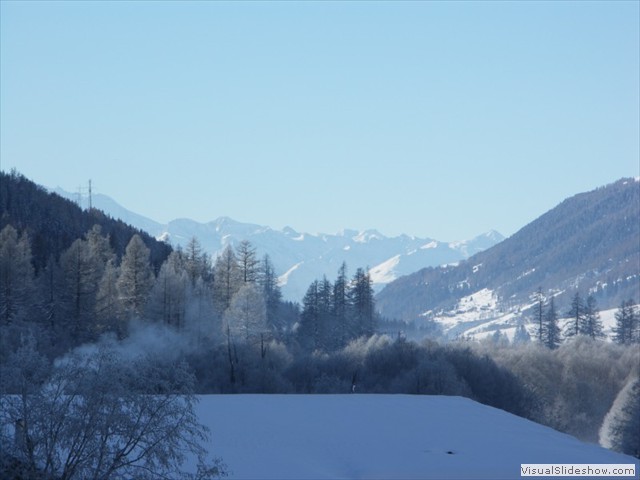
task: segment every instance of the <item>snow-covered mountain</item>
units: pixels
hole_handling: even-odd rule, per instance
[[[613,464],[639,469],[638,459],[610,451],[506,412],[460,397],[412,395],[207,395],[201,396],[197,411],[199,420],[211,429],[212,439],[207,449],[224,460],[235,479],[324,479],[347,478],[389,479],[521,479],[521,464],[610,464],[601,467],[613,469]],[[188,466],[195,471],[195,461],[191,460]]]
[[[500,332],[512,337],[518,323],[526,324],[532,316],[530,310],[534,303],[532,296],[539,287],[547,297],[553,295],[560,317],[568,311],[572,297],[577,291],[584,299],[592,293],[612,326],[614,309],[624,300],[632,299],[639,300],[640,282],[640,179],[627,178],[589,192],[573,196],[521,229],[511,237],[453,266],[426,268],[390,283],[377,295],[377,305],[385,316],[423,324],[434,320],[448,338],[463,337],[480,338]]]
[[[311,282],[325,275],[330,279],[334,279],[343,260],[352,271],[359,267],[370,267],[374,287],[378,290],[391,281],[425,267],[456,263],[501,241],[503,236],[493,230],[468,241],[447,242],[404,235],[388,237],[375,230],[346,230],[333,234],[312,234],[299,232],[289,227],[279,230],[264,226],[239,222],[227,217],[220,217],[210,222],[202,223],[184,218],[173,220],[165,225],[129,211],[107,196],[99,194],[92,197],[92,205],[110,215],[145,231],[176,246],[185,244],[193,237],[197,238],[205,250],[214,257],[228,245],[235,245],[243,240],[249,240],[257,249],[259,256],[268,253],[279,275],[284,298],[291,300],[300,300]],[[64,197],[77,201],[79,196],[58,188],[54,191]],[[86,207],[86,199],[81,198],[82,203]]]

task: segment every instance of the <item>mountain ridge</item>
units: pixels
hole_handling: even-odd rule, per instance
[[[389,281],[417,270],[425,266],[455,263],[496,243],[505,237],[493,230],[479,235],[469,240],[446,242],[403,234],[389,238],[375,229],[356,230],[345,228],[334,234],[300,232],[289,226],[279,230],[259,224],[239,222],[227,216],[221,216],[205,223],[186,218],[176,218],[164,224],[127,210],[107,195],[99,194],[92,197],[93,206],[149,232],[152,236],[177,246],[184,246],[194,236],[199,240],[204,250],[214,257],[228,245],[235,245],[243,240],[248,240],[256,247],[258,255],[269,254],[279,276],[283,295],[286,299],[300,300],[311,282],[325,275],[329,278],[335,276],[343,261],[351,268],[369,267],[377,291]],[[63,196],[77,201],[79,197],[58,187],[54,191]],[[397,261],[392,264],[388,262],[394,257]]]

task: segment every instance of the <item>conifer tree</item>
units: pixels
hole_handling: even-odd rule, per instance
[[[544,318],[544,298],[541,287],[539,287],[535,295],[535,300],[536,304],[535,311],[535,317],[537,325],[538,341],[542,344],[543,342],[544,326],[543,322]]]
[[[313,350],[319,348],[320,344],[320,323],[319,300],[318,295],[319,283],[316,279],[308,288],[302,301],[302,311],[300,315],[300,322],[297,331],[298,340],[301,345],[309,350]]]
[[[546,311],[543,327],[543,344],[550,349],[554,349],[558,348],[561,342],[561,332],[558,323],[558,318],[553,295],[549,300],[549,304]]]
[[[188,294],[188,290],[191,284],[184,262],[180,254],[176,252],[172,252],[163,264],[151,290],[147,310],[150,319],[172,326],[177,329],[184,328],[186,314]]]
[[[8,225],[0,231],[0,320],[4,326],[16,321],[27,317],[28,309],[32,304],[34,288],[34,271],[31,261],[31,251],[28,237],[25,232],[19,237],[15,227]]]
[[[338,272],[337,278],[333,286],[333,315],[336,325],[337,347],[345,346],[349,337],[348,330],[348,322],[349,307],[348,288],[347,267],[346,262],[343,262]]]
[[[256,248],[248,240],[244,240],[238,245],[236,253],[242,283],[254,283],[258,280],[259,262],[256,252]]]
[[[128,244],[120,266],[120,275],[116,284],[122,306],[127,315],[142,317],[149,293],[153,285],[154,278],[149,259],[150,252],[139,235],[135,234]]]
[[[97,334],[107,331],[115,331],[121,339],[124,335],[124,329],[121,305],[119,298],[117,286],[117,281],[119,277],[119,269],[116,265],[114,260],[110,260],[106,265],[101,279],[99,283],[98,290],[95,303],[96,329]]]
[[[603,338],[605,335],[603,331],[603,325],[600,316],[595,297],[593,295],[589,295],[586,302],[583,323],[581,326],[581,333],[590,337],[593,339]]]
[[[319,328],[318,345],[315,347],[326,351],[330,351],[338,347],[336,339],[337,335],[336,327],[333,314],[334,310],[333,301],[333,287],[330,281],[324,276],[318,285],[318,324]]]
[[[214,267],[214,285],[213,289],[214,301],[214,306],[221,317],[231,303],[232,298],[242,285],[241,274],[238,267],[238,260],[232,247],[228,245],[216,260]]]
[[[185,263],[184,267],[189,277],[192,286],[196,284],[198,278],[208,281],[212,275],[209,256],[204,252],[200,243],[194,235],[189,241],[183,253]]]
[[[285,327],[280,320],[278,314],[279,306],[282,298],[282,294],[278,282],[278,278],[270,258],[268,254],[263,257],[261,264],[261,271],[258,278],[258,282],[262,289],[266,304],[267,323],[270,329],[275,332],[281,334]]]
[[[63,299],[64,299],[69,332],[74,342],[87,340],[90,332],[94,330],[92,323],[95,306],[95,297],[99,280],[96,276],[96,263],[92,257],[88,242],[78,238],[60,257],[60,265],[62,269],[64,281]]]
[[[631,298],[627,301],[623,301],[618,310],[615,314],[616,324],[614,328],[614,339],[618,344],[627,345],[640,342],[638,331],[639,315],[634,305],[634,301]]]
[[[566,328],[565,337],[571,337],[576,336],[582,333],[581,328],[583,326],[585,318],[585,306],[581,296],[577,291],[572,299],[571,308],[567,313],[568,317],[571,319]]]
[[[351,282],[350,295],[351,303],[353,314],[353,321],[355,337],[364,336],[371,336],[375,332],[374,303],[373,290],[369,273],[362,268],[358,268]]]

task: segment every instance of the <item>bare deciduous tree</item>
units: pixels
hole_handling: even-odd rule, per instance
[[[109,344],[83,354],[74,354],[57,363],[50,370],[46,361],[29,342],[18,350],[3,367],[3,394],[1,398],[2,445],[13,445],[9,450],[24,473],[31,478],[86,479],[105,480],[110,478],[171,479],[177,478],[204,479],[224,475],[224,467],[218,459],[206,464],[207,453],[201,445],[209,436],[207,428],[199,423],[194,409],[197,399],[193,393],[193,378],[184,363],[171,364],[158,358],[140,355],[126,357]],[[199,468],[194,472],[186,472],[182,469],[186,461],[195,459]]]

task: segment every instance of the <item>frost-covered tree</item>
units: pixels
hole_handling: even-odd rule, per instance
[[[524,324],[525,323],[519,323],[516,328],[513,339],[513,343],[516,345],[520,345],[529,343],[531,341],[531,337]]]
[[[265,255],[261,263],[261,270],[258,278],[258,282],[262,289],[265,298],[266,306],[267,323],[271,331],[281,336],[286,326],[281,320],[279,313],[279,308],[282,297],[281,291],[278,282],[279,281],[269,255]]]
[[[218,313],[221,315],[229,308],[232,298],[239,289],[242,283],[241,274],[238,267],[238,261],[233,249],[229,244],[216,260],[214,267],[214,282],[213,291],[214,305]]]
[[[254,283],[258,280],[259,272],[259,266],[260,262],[257,257],[256,248],[247,240],[241,241],[236,250],[236,254],[242,283]]]
[[[31,262],[31,251],[28,237],[25,232],[19,237],[15,227],[8,225],[0,231],[0,320],[3,325],[7,325],[17,320],[25,319],[29,306],[33,304],[34,283],[34,271]]]
[[[73,354],[60,361],[50,370],[47,362],[31,345],[24,345],[2,367],[2,391],[14,394],[0,396],[0,414],[3,451],[20,460],[25,478],[56,478],[61,480],[125,478],[152,479],[165,478],[213,478],[224,474],[224,467],[219,460],[210,461],[202,444],[208,440],[209,430],[199,423],[194,409],[197,399],[193,393],[194,379],[184,363],[171,362],[157,356],[124,357],[111,345],[102,346],[98,351],[87,354]],[[188,455],[198,460],[198,472],[188,472],[183,469]]]
[[[66,317],[62,296],[63,285],[64,283],[62,271],[59,265],[52,255],[48,260],[46,265],[36,280],[38,290],[40,294],[41,308],[40,317],[44,326],[51,332],[57,329],[63,322]]]
[[[102,227],[99,225],[95,225],[86,233],[85,238],[88,244],[91,259],[95,270],[94,275],[95,276],[94,281],[99,281],[108,262],[115,261],[115,254],[110,244],[109,236],[102,235]]]
[[[640,380],[637,375],[629,380],[622,389],[616,398],[610,410],[605,417],[600,432],[600,443],[603,447],[640,458]]]
[[[192,237],[187,244],[183,253],[185,260],[184,268],[185,268],[191,282],[192,286],[194,286],[199,278],[209,282],[212,274],[209,256],[204,252],[200,243],[196,237]]]
[[[102,277],[98,286],[98,291],[96,295],[95,309],[96,325],[97,333],[102,333],[106,331],[113,331],[117,333],[119,337],[124,336],[123,313],[119,299],[117,284],[119,276],[119,269],[116,265],[114,260],[109,260],[106,265]]]
[[[120,274],[116,285],[119,293],[119,297],[123,308],[127,315],[139,317],[143,315],[149,292],[153,285],[154,277],[150,264],[150,252],[139,235],[135,234],[131,239],[126,248],[120,267]]]
[[[187,304],[191,286],[189,275],[180,254],[176,252],[172,252],[163,264],[151,290],[147,307],[147,317],[152,320],[164,323],[178,329],[184,328],[187,308]]]
[[[229,307],[226,311],[224,317],[224,330],[229,332],[232,337],[247,342],[252,342],[258,339],[267,332],[266,313],[266,305],[263,293],[257,285],[251,283],[247,283],[240,288],[233,298]]]
[[[67,327],[72,339],[76,342],[88,340],[93,329],[93,315],[95,308],[95,302],[99,279],[99,269],[91,254],[89,243],[81,239],[77,239],[72,244],[60,257],[60,265],[63,273],[64,283],[64,289],[62,293],[65,303],[67,319]]]

